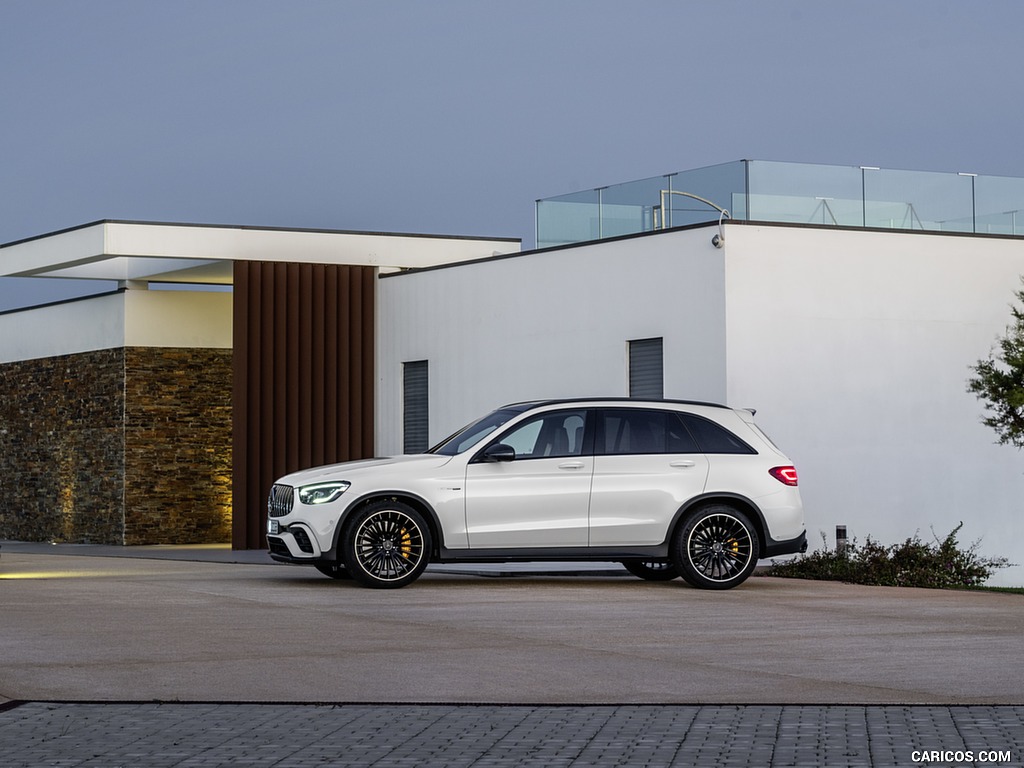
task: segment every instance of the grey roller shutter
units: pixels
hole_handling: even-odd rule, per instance
[[[629,397],[641,399],[661,399],[664,395],[663,351],[663,338],[658,338],[629,341]]]
[[[429,448],[428,373],[428,361],[404,362],[403,401],[404,405],[403,418],[403,449],[405,454],[422,453]]]

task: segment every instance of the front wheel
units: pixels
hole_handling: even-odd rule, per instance
[[[754,570],[759,556],[759,542],[756,530],[748,518],[730,505],[713,504],[700,508],[689,514],[677,531],[671,546],[671,554],[684,579],[693,586],[705,589],[730,589],[744,582]]]
[[[680,575],[679,571],[672,562],[665,560],[644,561],[638,560],[626,560],[621,563],[631,574],[645,580],[652,581],[668,581],[676,578]]]
[[[372,503],[352,515],[345,525],[341,541],[342,561],[347,572],[362,585],[377,588],[400,588],[417,579],[426,567],[431,549],[430,531],[423,517],[413,508],[401,502],[385,500]]]

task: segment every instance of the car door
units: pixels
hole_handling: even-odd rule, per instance
[[[703,492],[708,474],[709,464],[676,412],[668,410],[637,408],[603,409],[597,416],[593,483],[591,496],[589,545],[594,546],[639,545],[656,545],[664,542],[672,517],[685,501]]]
[[[588,412],[584,409],[567,409],[542,413],[516,424],[489,442],[488,446],[503,444],[514,448],[515,458],[508,461],[487,461],[483,455],[486,448],[467,464],[465,490],[466,521],[470,548],[586,547],[588,541],[590,488],[595,460],[586,446]]]

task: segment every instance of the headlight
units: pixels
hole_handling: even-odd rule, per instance
[[[336,481],[304,486],[298,489],[298,496],[301,503],[308,505],[322,504],[332,502],[342,495],[350,486],[350,482],[340,481]]]

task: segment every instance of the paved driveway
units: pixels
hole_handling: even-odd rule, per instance
[[[409,588],[395,591],[367,590],[300,567],[18,553],[6,548],[0,561],[0,700],[294,702],[809,704],[1024,704],[1024,599],[1017,595],[862,587],[755,577],[737,590],[719,593],[694,590],[680,581],[659,584],[612,576],[487,578],[431,572]]]
[[[846,768],[935,765],[1021,766],[1024,755],[1023,707],[928,707],[644,705],[593,706],[523,705],[353,705],[329,706],[266,704],[60,704],[35,702],[0,712],[0,743],[5,768],[38,768],[42,766],[127,766],[212,768],[218,766],[357,768],[402,768],[443,766],[447,768],[675,768],[708,766]]]

